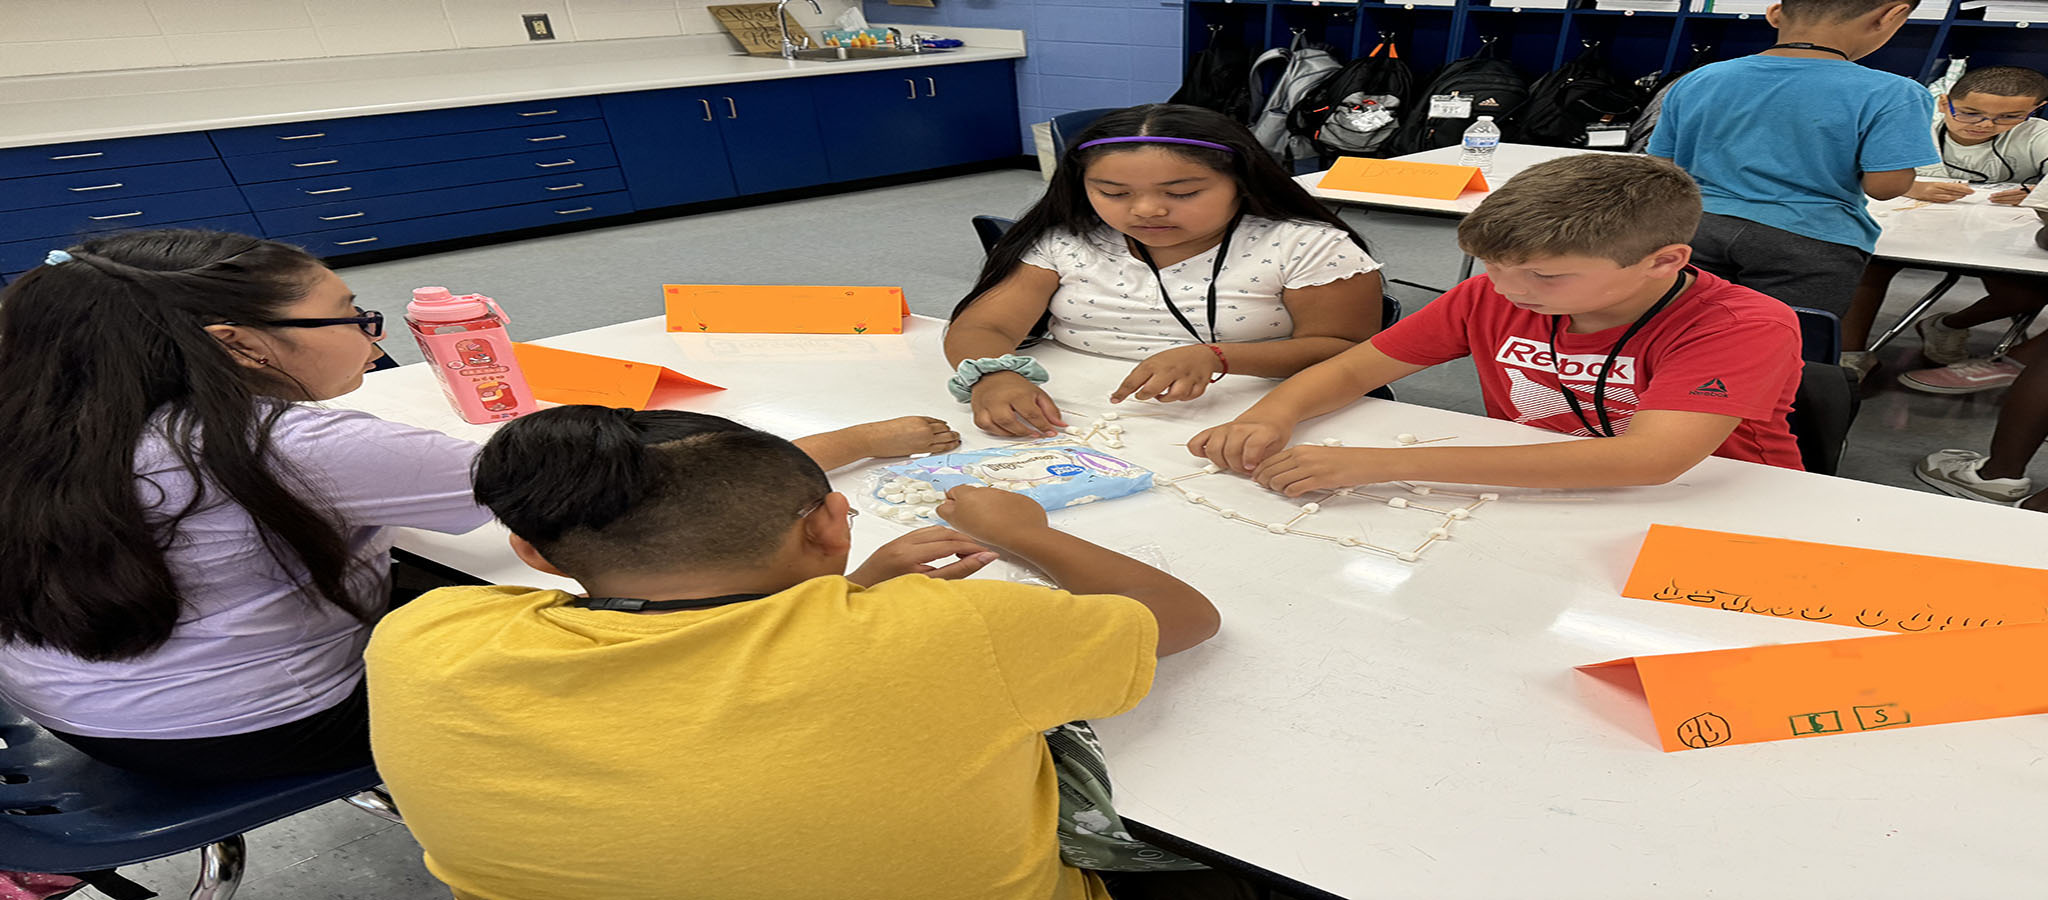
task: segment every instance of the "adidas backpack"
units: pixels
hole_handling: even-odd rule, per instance
[[[1307,140],[1318,157],[1327,164],[1342,155],[1376,155],[1396,131],[1400,114],[1413,98],[1415,80],[1412,70],[1399,56],[1397,47],[1390,42],[1378,45],[1364,57],[1347,64],[1311,89],[1288,111],[1287,128],[1294,137]]]
[[[1596,42],[1565,66],[1542,77],[1531,87],[1529,99],[1505,130],[1520,142],[1567,147],[1586,146],[1588,126],[1596,124],[1626,124],[1633,121],[1648,99],[1634,84],[1615,75]]]
[[[1252,99],[1249,91],[1250,55],[1241,40],[1222,26],[1210,25],[1210,44],[1191,59],[1181,88],[1170,98],[1169,102],[1204,107],[1223,114],[1238,122],[1250,121]]]
[[[1496,56],[1493,42],[1488,42],[1477,54],[1447,64],[1416,99],[1416,107],[1389,142],[1389,155],[1403,155],[1459,144],[1466,129],[1482,115],[1492,116],[1496,122],[1503,122],[1526,102],[1529,96],[1529,84],[1511,63]],[[1428,104],[1431,97],[1452,95],[1472,99],[1472,105],[1467,116],[1456,118],[1435,118],[1428,115]]]
[[[1336,73],[1341,67],[1327,48],[1308,44],[1298,33],[1288,47],[1268,50],[1254,62],[1248,80],[1257,112],[1250,126],[1253,136],[1285,167],[1292,167],[1295,161],[1316,157],[1316,150],[1307,138],[1294,135],[1288,128],[1288,115],[1295,105],[1325,79]],[[1262,70],[1276,63],[1285,65],[1270,95],[1261,96]]]

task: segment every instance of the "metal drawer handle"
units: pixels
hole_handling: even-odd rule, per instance
[[[370,243],[378,241],[380,239],[375,236],[366,238],[347,241],[341,241],[335,242],[335,246],[346,246]]]
[[[732,97],[724,97],[728,105],[730,119],[738,119],[736,103]]]
[[[52,161],[59,161],[92,158],[103,156],[104,152],[91,152],[76,154],[55,156],[48,158]]]
[[[549,186],[544,189],[548,191],[560,191],[585,187],[585,183],[580,183],[558,186]]]
[[[917,99],[916,85],[913,79],[906,78],[905,81],[909,89],[908,99]]]
[[[566,139],[567,134],[558,134],[550,136],[527,138],[527,142],[547,142],[557,140]]]
[[[700,102],[703,106],[704,110],[704,116],[703,121],[710,122],[714,120],[713,112],[708,99],[700,98]]]
[[[517,113],[522,117],[535,117],[553,115],[558,114],[559,110],[549,109],[547,110]]]
[[[277,139],[283,141],[291,141],[316,138],[324,137],[327,135],[323,132],[318,133],[313,133],[285,136],[278,136]]]
[[[303,163],[293,163],[291,167],[312,167],[336,164],[340,161],[332,158],[328,160]]]
[[[580,208],[568,210],[556,210],[554,214],[561,215],[566,215],[589,212],[594,210],[594,207],[586,206]]]
[[[348,214],[333,216],[323,216],[317,217],[322,221],[334,221],[351,219],[365,216],[367,213],[361,211]]]
[[[550,168],[571,165],[575,164],[575,160],[572,158],[553,163],[536,163],[535,166],[543,168]]]
[[[124,183],[112,183],[94,186],[78,187],[68,188],[69,191],[76,192],[87,192],[124,187]]]
[[[310,195],[321,195],[352,191],[352,186],[343,186],[343,187],[315,190],[301,189],[303,193]]]
[[[927,94],[927,98],[936,97],[936,87],[935,78],[931,77],[927,77],[928,92]]]
[[[144,213],[138,210],[126,213],[100,216],[89,216],[88,218],[93,221],[103,221],[128,218],[142,215]]]

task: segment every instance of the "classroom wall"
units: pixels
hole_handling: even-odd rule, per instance
[[[548,13],[559,42],[718,33],[722,31],[706,7],[732,0],[0,0],[0,76],[47,74],[514,45],[527,42],[520,15]],[[789,7],[807,27],[825,25],[856,0],[820,0],[825,16],[814,15],[805,2]]]
[[[1178,0],[937,0],[934,8],[889,5],[885,0],[866,0],[864,8],[868,20],[943,30],[943,26],[1021,29],[1026,33],[1028,56],[1018,62],[1020,129],[1028,146],[1030,125],[1060,113],[1094,107],[1119,107],[1165,100],[1177,90],[1183,73],[1182,32],[1183,3]]]

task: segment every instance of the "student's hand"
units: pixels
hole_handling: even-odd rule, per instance
[[[1191,345],[1171,349],[1155,354],[1139,364],[1111,394],[1111,403],[1118,403],[1130,396],[1138,400],[1183,401],[1199,398],[1206,390],[1212,377],[1221,370],[1221,360],[1205,345]]]
[[[1024,438],[1051,437],[1066,425],[1056,404],[1037,384],[1014,372],[998,372],[983,376],[971,388],[971,405],[976,426],[989,433]]]
[[[1252,478],[1261,485],[1290,497],[1298,497],[1309,492],[1349,487],[1386,480],[1377,463],[1380,454],[1391,451],[1373,448],[1346,448],[1315,445],[1303,445],[1290,448],[1271,457],[1252,473]]]
[[[1234,472],[1252,472],[1273,453],[1285,447],[1293,428],[1274,422],[1240,419],[1200,432],[1188,441],[1187,448],[1192,455],[1206,459],[1219,466]]]
[[[1990,203],[1999,205],[2016,206],[2028,196],[2030,192],[2027,188],[2015,188],[1992,194],[1987,198]]]
[[[1975,189],[1966,184],[1951,182],[1917,181],[1907,191],[1905,196],[1915,200],[1938,203],[1949,203],[1975,193]]]
[[[1049,529],[1046,511],[1035,501],[1023,495],[999,489],[964,485],[948,490],[946,500],[936,508],[936,513],[966,535],[1000,547],[1015,535]]]
[[[960,446],[960,437],[944,420],[923,416],[905,416],[898,418],[862,424],[850,429],[861,443],[862,457],[884,458],[908,456],[919,453],[945,453]]]
[[[952,529],[940,526],[923,528],[889,542],[876,550],[858,569],[846,576],[850,582],[863,586],[870,586],[907,574],[920,574],[939,579],[957,579],[972,575],[997,558],[997,554]],[[958,561],[937,568],[928,564],[951,556],[959,557]]]

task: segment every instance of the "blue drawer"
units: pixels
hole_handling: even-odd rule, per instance
[[[381,197],[374,197],[256,213],[267,233],[288,234],[309,233],[490,208],[546,201],[625,190],[624,180],[616,167],[575,174],[532,178]]]
[[[214,158],[218,155],[204,133],[193,132],[29,147],[0,149],[0,178],[12,178],[126,167],[185,160]]]
[[[599,144],[566,149],[362,172],[342,175],[245,185],[242,189],[252,208],[259,210],[277,209],[530,177],[538,175],[568,175],[615,166],[616,160],[612,147]]]
[[[40,237],[71,236],[92,232],[128,228],[151,227],[173,222],[211,218],[249,212],[246,203],[237,188],[227,187],[133,198],[49,207],[14,212],[0,217],[0,241],[13,241]]]
[[[624,214],[632,211],[630,196],[624,191],[548,203],[536,203],[421,218],[350,229],[283,236],[274,239],[302,246],[316,255],[325,257],[395,248],[409,245]]]
[[[39,266],[50,250],[63,249],[78,242],[76,234],[59,237],[50,237],[0,244],[0,272],[18,272]],[[251,215],[241,214],[167,223],[155,227],[197,228],[257,235],[261,234],[257,221]]]
[[[227,164],[238,183],[247,184],[450,161],[508,155],[609,143],[609,136],[602,120],[585,120],[548,126],[488,131],[279,152],[228,158]]]
[[[234,185],[224,165],[216,158],[127,168],[99,170],[93,172],[41,176],[0,181],[0,211],[94,202],[105,202],[217,187],[230,187]]]
[[[323,120],[212,131],[211,137],[220,154],[229,157],[439,135],[598,118],[601,112],[595,97],[576,97],[560,99]]]

